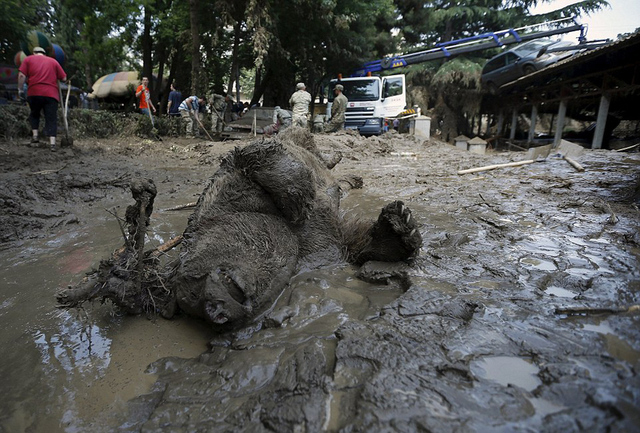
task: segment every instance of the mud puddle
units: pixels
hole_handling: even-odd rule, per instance
[[[122,214],[124,206],[108,206],[103,209],[96,207],[78,215],[88,223],[59,232],[55,237],[23,241],[19,249],[5,251],[0,258],[3,285],[7,294],[0,306],[1,343],[3,347],[19,346],[21,350],[4,352],[0,369],[0,380],[4,382],[0,426],[7,431],[111,431],[123,422],[131,399],[150,393],[157,378],[158,367],[147,368],[152,364],[177,359],[195,359],[207,350],[207,343],[215,337],[203,323],[183,317],[176,320],[123,316],[110,305],[91,304],[80,310],[59,310],[55,308],[56,289],[74,283],[122,243],[119,227],[115,219],[106,209]],[[287,319],[285,325],[263,330],[258,334],[238,335],[233,351],[262,348],[262,356],[257,360],[252,352],[239,352],[251,355],[230,370],[229,375],[239,381],[236,387],[241,390],[249,382],[267,381],[273,372],[268,367],[273,360],[268,354],[280,354],[283,346],[295,346],[310,340],[327,340],[327,358],[335,357],[335,331],[348,320],[361,320],[377,316],[381,308],[402,294],[401,290],[384,286],[375,286],[356,279],[352,266],[340,264],[334,267],[301,271],[274,307],[274,316]],[[160,245],[183,231],[190,210],[166,211],[173,205],[186,204],[191,198],[181,193],[181,201],[159,200],[161,204],[152,216],[148,245]],[[384,203],[364,196],[356,196],[348,204],[367,216],[375,216]],[[242,375],[243,366],[251,370]]]
[[[23,242],[20,248],[0,251],[0,266],[5,296],[0,303],[1,344],[6,348],[0,364],[0,379],[5,383],[0,424],[6,431],[115,431],[159,431],[170,428],[176,431],[397,431],[637,431],[640,402],[640,313],[632,307],[640,304],[640,250],[638,200],[638,156],[591,150],[579,159],[586,172],[576,173],[565,161],[553,159],[523,167],[459,177],[456,170],[525,159],[514,152],[473,155],[443,144],[432,145],[396,138],[364,139],[338,135],[322,149],[341,150],[346,158],[335,167],[336,175],[362,175],[365,188],[348,193],[342,208],[373,219],[389,200],[404,200],[420,223],[424,247],[411,272],[412,286],[406,291],[357,281],[352,268],[343,264],[300,272],[276,303],[269,324],[229,338],[214,338],[196,322],[122,317],[108,306],[93,305],[85,315],[55,310],[55,287],[77,281],[86,266],[94,265],[121,244],[118,227],[108,214],[64,229],[54,237]],[[189,211],[160,212],[164,208],[193,201],[207,176],[199,170],[188,185],[177,168],[155,179],[161,187],[153,220],[153,242],[160,243],[183,230]],[[95,202],[96,216],[106,207],[130,204],[129,199]]]
[[[5,348],[0,365],[0,379],[3,383],[0,424],[3,431],[86,431],[102,414],[121,411],[127,400],[147,392],[156,379],[144,371],[151,362],[166,356],[194,357],[205,351],[209,331],[198,322],[186,320],[172,321],[122,316],[110,306],[95,303],[83,310],[59,310],[55,308],[55,294],[58,288],[77,282],[85,272],[96,266],[122,243],[119,227],[114,217],[102,208],[88,208],[75,210],[85,224],[64,229],[54,237],[23,241],[19,247],[4,251],[0,256],[1,281],[4,295],[0,307],[1,345]],[[161,244],[182,231],[189,211],[169,212],[158,211],[154,213],[155,223],[149,244]],[[104,206],[113,209],[108,202]]]

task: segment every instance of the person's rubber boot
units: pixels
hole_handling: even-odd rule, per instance
[[[51,144],[50,147],[50,149],[52,152],[56,152],[57,150],[57,145],[55,144]]]

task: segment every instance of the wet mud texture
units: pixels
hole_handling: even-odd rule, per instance
[[[632,431],[639,429],[640,386],[639,265],[640,247],[638,198],[640,155],[589,149],[578,161],[586,170],[578,173],[563,159],[550,157],[530,165],[460,176],[457,170],[526,159],[524,153],[504,152],[474,155],[436,141],[424,142],[395,135],[366,139],[344,133],[316,139],[320,151],[340,151],[344,158],[334,169],[338,175],[363,177],[363,189],[344,200],[347,207],[370,208],[373,219],[388,200],[401,200],[412,208],[425,244],[413,268],[406,269],[407,281],[399,287],[386,285],[384,268],[366,288],[353,286],[354,270],[345,265],[301,272],[294,278],[262,326],[222,336],[211,342],[211,348],[196,359],[165,358],[148,367],[159,378],[150,392],[129,402],[127,414],[115,414],[104,430],[153,431],[341,432]],[[172,144],[166,141],[147,159],[142,155],[145,174],[167,162]],[[215,146],[186,152],[194,166],[218,164]],[[86,150],[81,142],[77,157],[97,171],[105,162],[86,162]],[[54,198],[47,206],[66,208],[64,199]],[[114,156],[127,160],[120,149]],[[23,198],[23,209],[33,202]]]

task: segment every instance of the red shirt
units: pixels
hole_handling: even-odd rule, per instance
[[[28,85],[27,96],[42,96],[51,97],[59,101],[58,80],[66,81],[66,74],[58,62],[53,58],[42,55],[31,55],[26,57],[18,70],[28,77]]]
[[[139,85],[136,91],[136,94],[142,91],[140,97],[139,109],[149,108],[148,106],[147,99],[148,89],[142,90],[144,89],[143,84]]]

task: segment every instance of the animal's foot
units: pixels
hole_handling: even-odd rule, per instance
[[[404,205],[403,201],[396,201],[389,204],[383,208],[377,221],[371,229],[370,233],[371,239],[369,244],[358,257],[358,262],[363,263],[370,260],[389,261],[399,261],[408,259],[416,255],[422,245],[422,238],[414,218],[410,209]]]

